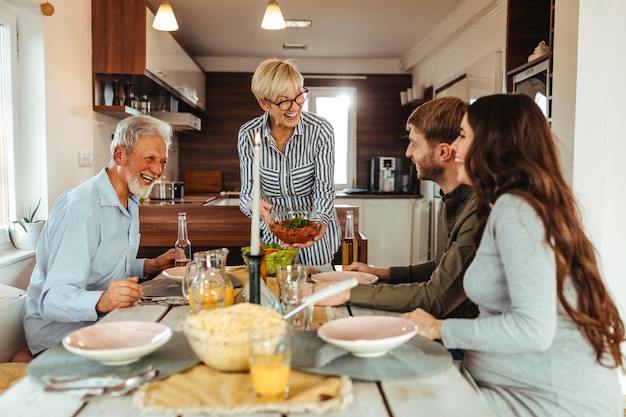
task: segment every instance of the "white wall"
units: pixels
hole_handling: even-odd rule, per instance
[[[479,61],[496,53],[505,51],[506,27],[506,2],[484,2],[475,7],[474,14],[463,13],[459,10],[439,25],[434,31],[434,35],[405,56],[404,61],[411,64],[411,71],[413,78],[413,83],[428,86],[433,86],[435,90],[439,87],[465,73]],[[498,67],[504,68],[503,60]],[[467,4],[460,7],[468,7]]]
[[[574,135],[575,126],[573,122],[576,109],[576,86],[578,51],[578,32],[579,0],[556,0],[554,44],[555,52],[553,56],[552,115],[552,131],[556,138],[561,154],[561,163],[566,180],[571,184],[573,172]]]
[[[584,222],[588,232],[599,253],[605,276],[622,308],[626,307],[626,285],[624,263],[626,252],[626,222],[624,214],[624,157],[626,153],[626,141],[624,137],[624,116],[626,112],[626,79],[623,72],[626,67],[626,49],[624,45],[626,30],[622,20],[626,14],[626,3],[622,0],[579,0],[578,55],[575,106],[575,125],[573,171],[573,188],[580,201]]]
[[[92,110],[91,84],[91,1],[68,0],[55,5],[55,15],[44,18],[44,50],[45,72],[46,118],[48,193],[51,204],[64,191],[90,178],[94,171],[89,167],[78,167],[78,151],[93,152],[93,130],[94,114]]]
[[[22,162],[17,168],[16,178],[19,182],[22,210],[40,196],[44,196],[44,207],[50,208],[60,193],[90,178],[102,165],[96,156],[94,167],[78,167],[78,151],[94,152],[94,140],[101,139],[93,135],[98,132],[92,107],[91,88],[91,2],[79,0],[67,0],[55,6],[55,13],[48,17],[43,16],[38,5],[31,1],[15,0],[18,21],[20,58],[18,62],[20,79],[19,104],[21,117],[18,128],[17,139]],[[114,125],[107,124],[106,131],[112,131]],[[104,160],[108,162],[108,150]]]

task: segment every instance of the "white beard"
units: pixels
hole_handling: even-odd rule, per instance
[[[149,197],[151,191],[154,185],[154,182],[147,186],[140,183],[140,179],[137,177],[132,177],[129,171],[126,169],[126,178],[130,192],[139,198],[145,199]]]

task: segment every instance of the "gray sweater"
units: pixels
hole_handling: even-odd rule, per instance
[[[597,363],[594,350],[559,302],[556,292],[556,269],[554,253],[546,242],[543,224],[532,207],[524,199],[505,193],[494,205],[474,260],[466,272],[464,284],[468,297],[478,305],[480,313],[477,319],[449,319],[444,322],[441,329],[443,343],[446,347],[468,349],[462,366],[476,385],[484,400],[497,416],[564,416],[615,417],[622,416],[622,398],[617,370],[607,368]],[[575,294],[570,282],[566,282],[566,297],[576,306]]]

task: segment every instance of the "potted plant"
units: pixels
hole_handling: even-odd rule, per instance
[[[9,229],[9,235],[12,243],[17,249],[28,250],[34,250],[35,248],[45,222],[44,220],[35,220],[35,216],[41,204],[41,197],[33,211],[29,210],[27,216],[20,218],[12,223]]]

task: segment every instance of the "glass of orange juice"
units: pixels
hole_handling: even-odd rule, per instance
[[[249,332],[250,349],[249,362],[253,392],[259,398],[265,401],[279,401],[288,397],[289,391],[289,376],[291,367],[292,343],[290,327],[286,321],[261,323],[250,327]]]

